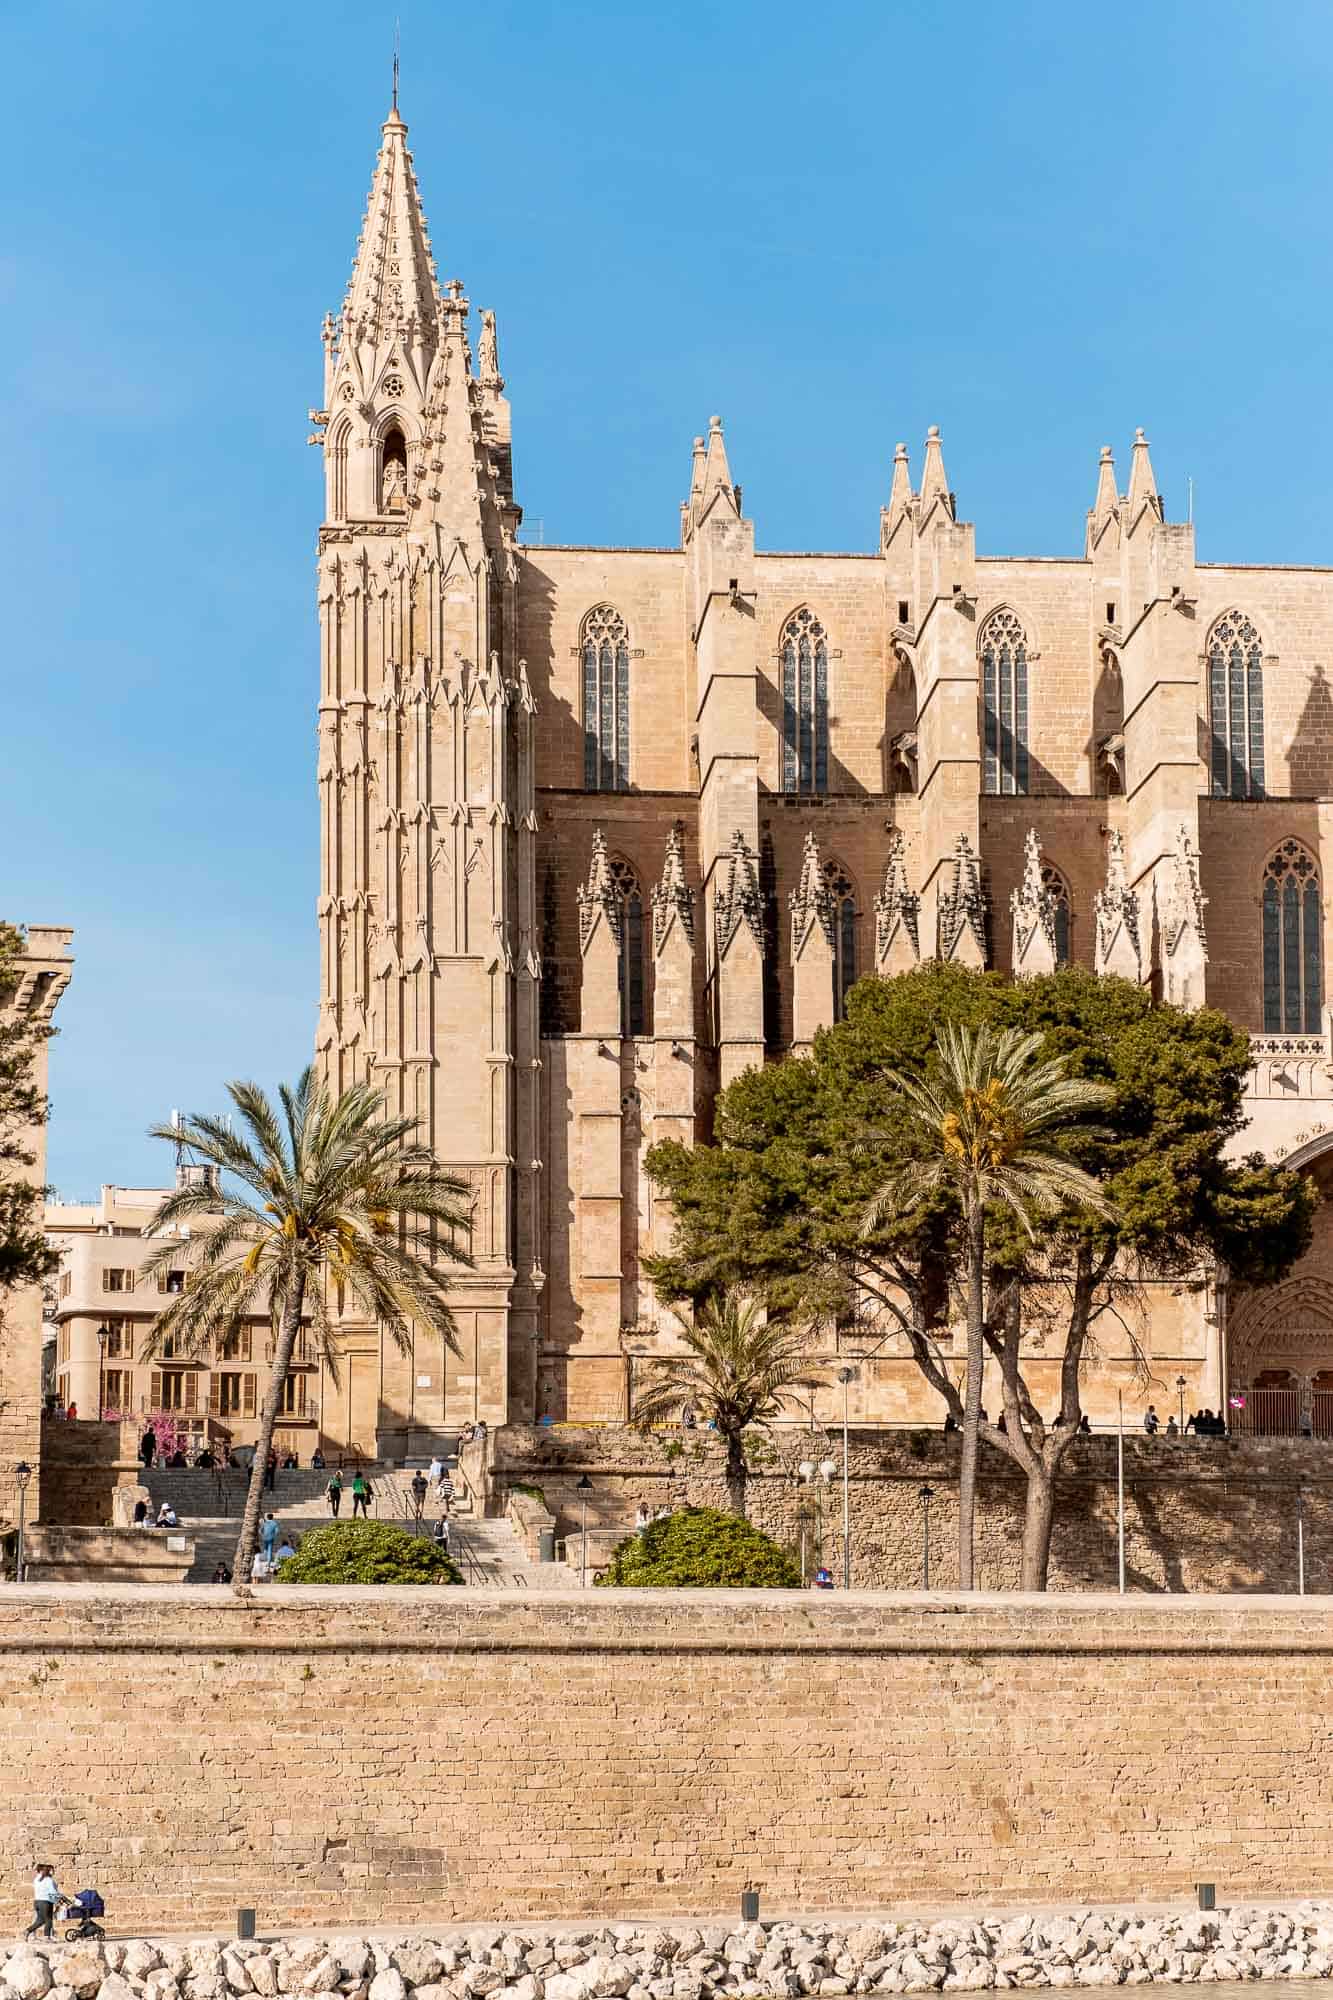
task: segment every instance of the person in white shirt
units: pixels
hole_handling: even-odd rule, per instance
[[[268,1581],[272,1575],[271,1567],[262,1550],[257,1550],[252,1561],[251,1578],[252,1583],[260,1583]]]
[[[296,1555],[296,1549],[289,1537],[284,1537],[274,1556],[275,1564]]]
[[[56,1910],[65,1899],[57,1886],[52,1865],[48,1862],[37,1863],[33,1885],[34,1919],[25,1935],[30,1936],[40,1930],[46,1938],[53,1937],[53,1925]]]
[[[178,1525],[178,1518],[174,1509],[168,1501],[164,1501],[161,1505],[157,1519],[157,1527],[167,1529],[175,1529]]]

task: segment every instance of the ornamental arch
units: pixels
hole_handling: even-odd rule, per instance
[[[1316,1213],[1312,1244],[1288,1277],[1273,1287],[1251,1290],[1233,1276],[1227,1323],[1227,1370],[1233,1430],[1254,1434],[1333,1436],[1333,1132],[1316,1135],[1283,1162],[1309,1175],[1324,1197]]]

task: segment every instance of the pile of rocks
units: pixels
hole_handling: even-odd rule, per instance
[[[198,1941],[182,1944],[141,1942],[0,1945],[0,2000],[272,2000],[288,1994],[306,2000],[532,2000],[787,2000],[787,1996],[865,1994],[1330,1976],[1333,1971],[1333,1904],[1308,1902],[1286,1908],[1244,1908],[1154,1916],[1085,1910],[1059,1915],[924,1922],[776,1922],[736,1928],[687,1925],[470,1927],[432,1941],[336,1938],[273,1942]]]

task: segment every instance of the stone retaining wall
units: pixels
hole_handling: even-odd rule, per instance
[[[13,1922],[34,1860],[52,1858],[66,1887],[96,1881],[124,1932],[230,1925],[236,1905],[255,1905],[262,1925],[400,1923],[733,1909],[749,1883],[775,1908],[861,1910],[897,1905],[1162,1898],[1214,1879],[1221,1895],[1333,1892],[1333,1743],[1327,1723],[1333,1600],[972,1599],[768,1592],[577,1592],[551,1597],[496,1591],[271,1589],[245,1602],[220,1589],[32,1586],[0,1590],[0,1870]]]
[[[1147,1439],[1140,1434],[1126,1439],[1127,1574],[1131,1589],[1143,1591],[1294,1591],[1297,1583],[1297,1492],[1304,1494],[1307,1588],[1333,1592],[1333,1442],[1291,1439]],[[625,1427],[508,1427],[493,1434],[491,1508],[501,1512],[511,1484],[539,1486],[565,1535],[576,1533],[581,1516],[580,1476],[589,1475],[588,1528],[620,1524],[628,1532],[637,1503],[727,1505],[720,1443],[709,1433],[662,1432],[645,1437]],[[923,1431],[852,1431],[850,1457],[853,1584],[911,1590],[921,1585],[925,1518],[921,1488],[930,1485],[931,1581],[935,1588],[956,1587],[958,1440]],[[821,1535],[824,1561],[841,1576],[841,1436],[789,1428],[777,1432],[777,1448],[752,1473],[750,1517],[782,1541],[799,1547],[802,1509],[809,1556]],[[1116,1439],[1098,1435],[1075,1442],[1060,1483],[1050,1582],[1055,1590],[1108,1590],[1117,1584]],[[1014,1589],[1019,1582],[1024,1482],[1011,1460],[983,1445],[978,1495],[977,1578],[987,1588]],[[836,1460],[833,1482],[816,1493],[798,1481],[795,1468],[806,1458]]]

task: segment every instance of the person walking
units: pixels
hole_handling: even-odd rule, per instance
[[[34,1918],[25,1935],[30,1937],[39,1931],[48,1939],[52,1938],[55,1912],[65,1899],[57,1886],[52,1865],[48,1862],[38,1862],[33,1882]]]
[[[1159,1419],[1154,1406],[1150,1404],[1143,1419],[1143,1428],[1145,1433],[1150,1436],[1156,1435],[1159,1429]]]
[[[146,1469],[151,1469],[156,1453],[157,1443],[155,1431],[149,1426],[142,1435],[140,1443],[139,1456],[142,1463]]]
[[[343,1487],[341,1475],[336,1469],[328,1481],[326,1487],[326,1495],[330,1512],[335,1521],[339,1518]]]
[[[275,1449],[270,1449],[266,1462],[264,1484],[268,1489],[275,1489],[278,1466],[277,1454]]]
[[[637,1535],[642,1538],[651,1524],[653,1517],[651,1511],[645,1502],[641,1501],[636,1511],[634,1524]]]
[[[443,1479],[444,1473],[444,1466],[443,1461],[437,1451],[432,1457],[427,1477],[430,1486],[438,1489]]]
[[[354,1476],[351,1489],[353,1506],[353,1520],[359,1515],[368,1520],[369,1487],[363,1475],[358,1471]]]
[[[418,1468],[410,1484],[410,1489],[414,1522],[420,1523],[429,1489],[427,1480]]]
[[[273,1512],[269,1511],[265,1516],[260,1526],[260,1544],[266,1560],[271,1564],[279,1533],[279,1524]]]
[[[447,1518],[449,1514],[454,1496],[454,1489],[452,1481],[446,1469],[442,1474],[438,1489],[439,1502],[443,1513]]]

